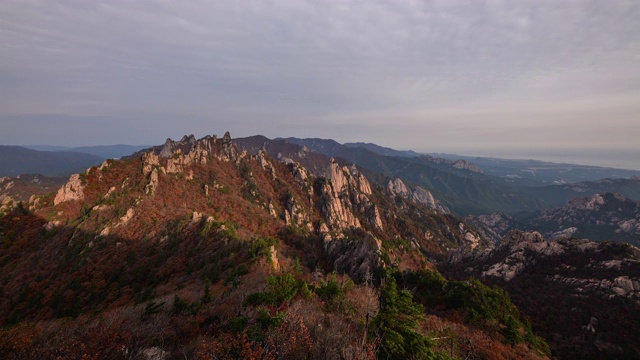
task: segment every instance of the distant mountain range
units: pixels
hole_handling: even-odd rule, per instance
[[[10,176],[15,177],[21,174],[37,173],[47,176],[60,176],[65,177],[85,170],[89,167],[102,163],[105,159],[118,158],[131,154],[148,146],[113,145],[111,146],[97,146],[72,148],[55,146],[31,146],[27,147],[13,146],[0,146],[0,176]]]
[[[577,165],[552,164],[539,162],[487,159],[480,165],[465,158],[456,160],[427,155],[409,156],[403,152],[395,152],[406,155],[400,156],[383,155],[393,152],[385,148],[368,144],[360,146],[344,146],[332,140],[287,138],[281,140],[305,147],[311,151],[332,157],[338,157],[376,173],[392,178],[400,177],[406,184],[424,187],[453,212],[463,216],[471,214],[477,215],[493,213],[498,211],[514,214],[561,206],[570,199],[602,192],[618,192],[633,200],[640,200],[640,179],[631,177],[640,175],[640,171],[633,171]],[[537,177],[512,177],[507,174],[529,172],[532,166],[536,166]],[[562,178],[562,174],[572,174]],[[622,174],[627,178],[619,178]],[[600,180],[604,177],[612,179]],[[575,180],[581,179],[578,184]]]
[[[130,155],[138,151],[151,147],[147,145],[132,145],[116,144],[118,145],[94,146],[73,147],[51,146],[45,145],[23,146],[27,148],[40,151],[65,152],[73,152],[90,154],[106,159],[118,159],[124,156]]]
[[[381,146],[371,143],[355,142],[357,143],[344,143],[343,145],[348,147],[357,148],[363,148],[381,155],[390,156],[412,157],[416,157],[422,154],[409,150],[397,150],[390,148]]]
[[[271,140],[262,135],[232,140],[241,148],[249,150],[251,154],[257,154],[258,150],[265,149],[271,157],[299,162],[317,176],[322,176],[326,168],[326,157],[336,158],[341,165],[355,164],[361,167],[378,186],[393,188],[407,198],[420,198],[427,206],[464,216],[471,215],[478,216],[499,212],[511,217],[518,226],[507,228],[536,229],[542,231],[548,236],[571,227],[551,226],[550,222],[531,220],[537,217],[539,211],[559,208],[572,199],[604,193],[617,193],[633,201],[640,201],[640,178],[634,177],[640,172],[600,167],[549,163],[530,160],[510,160],[441,154],[437,156],[420,154],[412,151],[400,151],[370,143],[348,143],[344,145],[332,140],[313,138],[309,139],[285,138]],[[33,146],[46,152],[16,147],[0,147],[0,176],[16,176],[22,173],[38,173],[49,176],[67,176],[103,162],[107,158],[117,158],[130,155],[140,150],[144,146],[115,145],[74,148],[67,148],[47,146]],[[612,239],[633,241],[633,234],[621,230],[617,233],[605,229],[602,220],[590,231],[583,230],[574,234],[601,239]],[[185,137],[183,141],[188,142],[191,138]],[[76,150],[71,152],[60,150]]]
[[[94,165],[100,164],[104,158],[90,154],[74,152],[61,152],[39,151],[17,146],[0,146],[0,176],[10,176],[15,177],[21,174],[34,173],[41,174],[47,176],[67,176],[73,173],[81,172]]]
[[[607,167],[557,163],[532,160],[505,159],[485,157],[475,157],[440,153],[431,155],[453,160],[462,159],[473,163],[479,166],[487,174],[507,179],[511,182],[516,184],[530,186],[561,185],[571,183],[599,180],[605,178],[617,179],[618,178],[627,178],[640,175],[640,171],[636,170],[619,169]]]
[[[413,151],[402,151],[384,147],[370,143],[345,143],[344,146],[355,148],[363,148],[379,155],[401,157],[431,157],[436,163],[449,161],[453,163],[463,160],[475,165],[487,174],[506,179],[510,182],[520,185],[533,186],[560,185],[571,183],[600,180],[606,178],[628,178],[634,176],[640,176],[640,170],[619,169],[608,167],[549,162],[536,160],[505,159],[501,158],[470,156],[442,153],[421,154]],[[321,139],[304,139],[288,138],[293,142],[299,143],[304,140],[318,143]]]

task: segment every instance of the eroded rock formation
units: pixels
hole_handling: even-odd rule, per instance
[[[84,186],[82,182],[80,174],[73,174],[65,185],[59,189],[56,196],[54,200],[54,205],[57,205],[63,202],[75,200],[84,200],[84,194],[83,192]]]

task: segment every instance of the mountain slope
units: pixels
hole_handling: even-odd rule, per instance
[[[403,151],[377,145],[378,144],[358,142],[356,143],[344,143],[343,145],[348,147],[357,148],[364,148],[375,153],[386,156],[411,157],[415,157],[420,156],[420,154],[410,150]]]
[[[600,240],[611,240],[628,242],[640,247],[640,203],[630,200],[619,194],[613,193],[604,193],[592,196],[573,199],[560,208],[546,210],[536,217],[529,219],[526,223],[529,228],[548,233],[551,236],[570,236]]]
[[[21,203],[27,203],[31,201],[35,202],[39,201],[39,196],[43,196],[56,190],[65,183],[66,179],[62,178],[52,178],[34,174],[23,174],[15,178],[9,177],[0,177],[0,216],[11,211],[16,207],[19,207]]]
[[[105,159],[103,158],[89,154],[70,152],[56,152],[38,151],[16,146],[0,146],[0,176],[10,176],[14,177],[21,174],[41,174],[47,176],[67,176],[75,172],[83,171],[89,167],[99,164]]]
[[[605,240],[629,243],[636,246],[640,246],[640,203],[629,199],[617,193],[602,193],[591,196],[575,198],[569,201],[561,207],[525,214],[515,218],[503,213],[497,213],[475,217],[467,217],[466,221],[474,226],[489,240],[496,242],[510,231],[515,229],[534,230],[542,233],[545,237],[552,238],[570,237],[587,238],[594,240]]]
[[[640,331],[637,326],[637,321],[640,317],[640,249],[627,244],[573,239],[544,240],[538,232],[512,231],[492,250],[473,253],[463,251],[453,255],[448,266],[440,268],[444,273],[455,278],[465,278],[471,275],[506,289],[523,312],[530,316],[534,328],[548,339],[555,355],[561,358],[576,358],[591,359],[638,358],[640,346]]]
[[[481,325],[434,316],[411,315],[413,320],[397,325],[384,323],[389,305],[401,313],[421,308],[411,304],[411,293],[396,288],[390,277],[396,271],[434,271],[425,254],[434,256],[462,246],[482,248],[485,240],[455,216],[442,214],[371,184],[358,168],[329,160],[322,177],[317,177],[297,162],[277,162],[263,151],[239,151],[227,133],[223,138],[186,136],[120,160],[110,160],[72,177],[56,192],[29,203],[0,218],[0,325],[14,325],[0,330],[0,356],[31,358],[119,358],[160,356],[196,358],[375,358],[377,351],[400,351],[391,344],[406,339],[420,340],[424,347],[407,347],[400,358],[419,354],[444,357],[444,352],[458,356],[488,356],[497,350],[506,357],[537,359],[546,355],[526,339],[509,344],[497,329],[507,320],[488,318]],[[443,325],[459,336],[444,345],[428,342],[442,330]],[[516,330],[530,331],[513,310],[518,320]],[[401,332],[401,338],[387,336],[393,328]],[[492,323],[492,331],[483,330]]]

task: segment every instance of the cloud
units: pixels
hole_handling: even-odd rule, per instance
[[[0,115],[5,117],[29,114],[60,114],[76,117],[102,116],[136,123],[135,127],[144,129],[140,143],[166,137],[163,130],[176,129],[175,121],[190,129],[210,129],[213,121],[247,135],[258,130],[280,135],[315,136],[363,140],[383,139],[388,145],[423,144],[450,144],[482,147],[486,144],[518,145],[505,140],[522,132],[557,141],[559,132],[576,131],[582,138],[607,137],[609,143],[636,146],[626,133],[637,130],[629,116],[638,110],[634,102],[640,96],[640,4],[635,1],[438,1],[257,1],[160,1],[150,2],[36,0],[0,2]],[[19,137],[34,129],[17,125],[14,135]],[[566,139],[567,144],[579,145],[579,140]],[[15,138],[0,137],[3,143]],[[60,120],[58,126],[72,126]],[[121,142],[113,132],[113,142]],[[609,106],[612,101],[622,107]]]

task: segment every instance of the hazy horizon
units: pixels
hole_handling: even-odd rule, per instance
[[[249,0],[245,1],[135,2],[48,0],[7,0],[0,5],[0,144],[49,144],[75,147],[96,144],[162,144],[167,137],[178,139],[185,134],[205,135],[230,131],[233,136],[301,137],[330,138],[340,142],[370,142],[397,149],[504,157],[521,157],[640,169],[640,1],[575,1],[529,0],[514,2],[495,0],[376,1],[352,0],[338,2]]]
[[[566,150],[540,149],[532,149],[506,152],[502,150],[465,151],[442,151],[430,149],[416,149],[375,144],[401,151],[413,151],[417,153],[436,155],[442,154],[455,155],[466,157],[477,157],[522,160],[533,160],[547,162],[607,167],[629,170],[640,170],[640,158],[635,150],[621,149],[608,149],[604,151],[595,151],[591,149],[572,149],[568,154]],[[72,146],[49,144],[1,144],[26,147],[58,147],[70,149],[88,146],[113,146],[117,145],[140,146],[156,146],[164,144],[164,140],[153,144],[127,144],[123,143],[111,144],[106,143],[100,144],[88,144]],[[347,143],[372,143],[365,139],[339,140],[326,138],[325,140],[335,140],[342,144]],[[224,133],[209,133],[211,134],[193,135],[199,138],[209,135],[221,137]],[[253,136],[263,134],[239,135],[231,134],[233,138]],[[180,140],[182,136],[191,134],[185,134],[170,138],[175,141]]]

